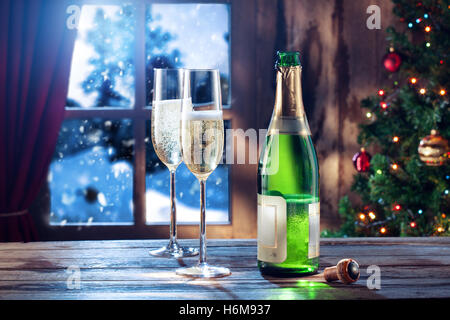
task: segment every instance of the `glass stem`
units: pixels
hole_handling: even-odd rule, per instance
[[[200,241],[199,260],[199,264],[203,264],[206,263],[206,218],[205,213],[206,199],[206,195],[205,188],[206,180],[202,179],[200,179]]]
[[[175,170],[170,170],[170,244],[174,245],[175,243],[176,245],[177,233],[176,212],[176,201],[175,180]]]

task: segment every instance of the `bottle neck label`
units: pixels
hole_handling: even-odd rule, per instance
[[[276,95],[274,109],[268,133],[269,135],[282,134],[287,134],[309,136],[311,134],[304,110],[301,87],[301,66],[294,66],[292,67],[277,67],[277,82]]]
[[[274,112],[273,117],[282,117],[299,118],[303,117],[305,113],[302,99],[301,82],[301,66],[295,66],[291,67],[277,67],[277,82]]]
[[[280,116],[276,117],[273,117],[269,126],[268,135],[285,134],[295,135],[310,136],[311,132],[307,121],[306,116],[299,117],[289,117]]]

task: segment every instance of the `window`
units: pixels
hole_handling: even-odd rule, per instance
[[[115,1],[90,2],[82,6],[73,56],[66,110],[66,118],[61,128],[57,145],[48,176],[51,203],[49,224],[46,231],[53,239],[167,237],[169,218],[169,174],[167,169],[158,159],[151,144],[150,131],[153,67],[219,68],[221,75],[225,128],[235,128],[237,117],[247,109],[234,105],[235,98],[232,92],[233,78],[231,59],[233,52],[231,39],[232,7],[239,2],[231,1],[208,3],[202,0],[197,3],[159,1],[131,1],[125,4]],[[207,184],[207,222],[214,225],[207,230],[212,237],[232,236],[236,231],[239,212],[235,210],[240,201],[233,191],[234,176],[243,168],[232,168],[227,164],[221,164],[209,178]],[[199,218],[199,188],[197,180],[182,163],[177,171],[177,210],[180,237],[196,237]]]

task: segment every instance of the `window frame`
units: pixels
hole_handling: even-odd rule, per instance
[[[226,4],[230,6],[229,24],[230,28],[230,92],[228,108],[223,109],[223,120],[230,120],[232,129],[242,128],[244,130],[257,127],[257,117],[253,108],[256,91],[255,66],[254,56],[255,48],[256,12],[255,1],[223,0],[130,0],[136,6],[135,71],[135,98],[134,107],[72,108],[66,108],[64,120],[100,118],[111,120],[125,118],[131,119],[133,123],[133,136],[135,140],[133,168],[133,222],[129,223],[82,225],[52,225],[48,222],[38,226],[44,240],[108,239],[155,238],[167,238],[169,233],[169,224],[150,224],[146,222],[146,203],[145,199],[146,187],[145,175],[146,151],[145,141],[146,135],[146,121],[151,119],[151,109],[146,105],[145,66],[145,9],[147,5],[156,3],[169,4],[197,3]],[[256,164],[234,164],[229,166],[229,223],[208,223],[208,238],[252,238],[256,236]],[[198,224],[179,223],[177,227],[178,238],[198,238]],[[82,5],[119,5],[124,3],[118,0],[83,0]]]

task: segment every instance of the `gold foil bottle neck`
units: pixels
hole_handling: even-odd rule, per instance
[[[277,66],[277,80],[276,95],[274,111],[274,116],[277,117],[299,118],[304,116],[304,108],[302,99],[301,82],[301,66],[293,66],[287,67]]]

